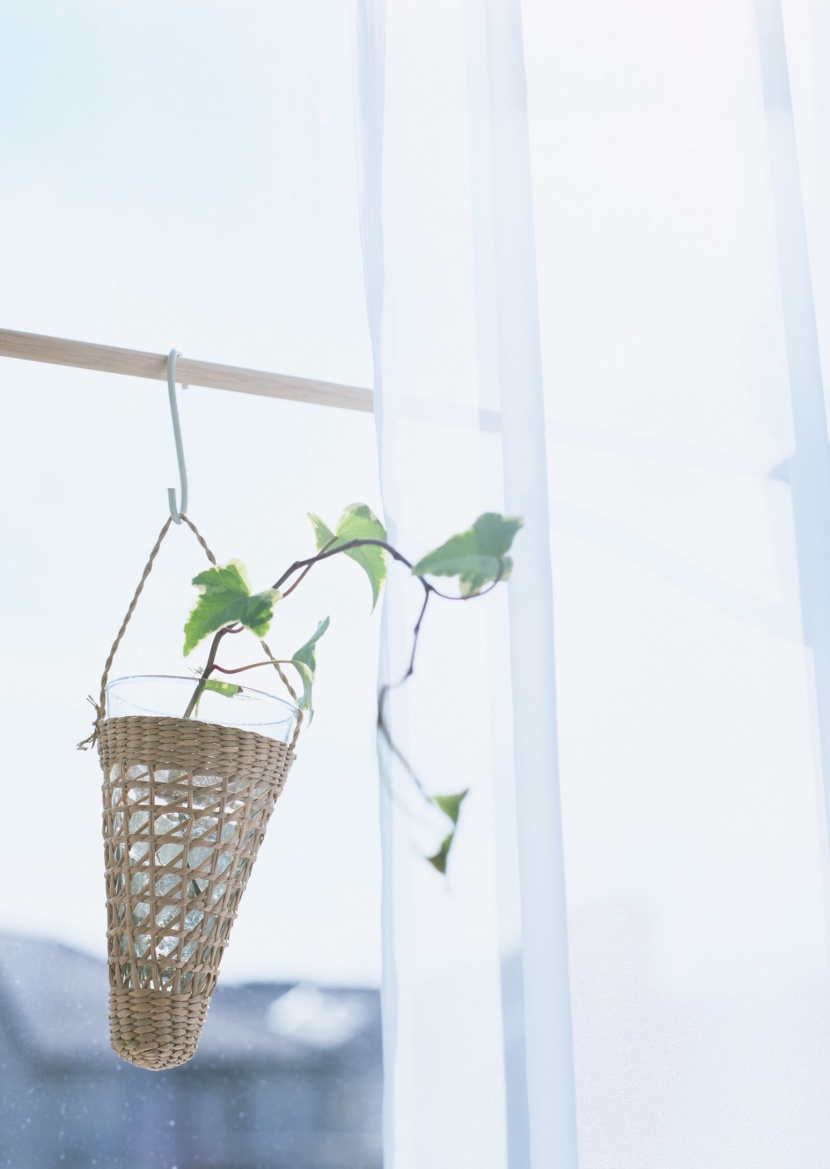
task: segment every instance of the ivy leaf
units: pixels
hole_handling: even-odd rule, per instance
[[[273,607],[275,602],[280,599],[281,594],[274,589],[268,589],[249,597],[244,610],[238,621],[253,632],[257,638],[261,639],[266,636],[273,616]]]
[[[316,644],[329,627],[330,621],[328,617],[319,622],[316,630],[312,637],[292,655],[292,661],[299,661],[305,663],[309,668],[313,678],[316,671]]]
[[[265,637],[273,615],[273,606],[280,594],[272,589],[251,595],[244,567],[239,561],[232,561],[224,566],[214,566],[197,575],[191,582],[199,588],[200,594],[185,624],[184,655],[188,654],[207,636],[225,626],[238,622],[252,630],[258,638]]]
[[[458,793],[442,796],[438,795],[433,797],[433,801],[450,819],[454,825],[457,825],[459,817],[461,805],[469,792],[469,788]]]
[[[227,697],[232,697],[241,692],[242,687],[239,685],[210,678],[204,683],[204,690],[215,692]]]
[[[305,663],[291,659],[290,663],[294,666],[299,676],[303,689],[303,695],[298,699],[298,709],[308,711],[309,723],[313,720],[312,693],[312,689],[314,678],[309,668]]]
[[[486,513],[478,517],[470,529],[453,536],[442,545],[425,556],[412,569],[414,575],[458,576],[461,595],[465,597],[475,596],[489,583],[508,578],[512,569],[512,559],[506,555],[523,521],[519,517],[506,518],[497,513]]]
[[[446,874],[448,857],[454,841],[461,805],[470,790],[466,788],[463,792],[442,796],[435,796],[431,799],[452,822],[452,829],[442,842],[437,852],[432,856],[426,858],[439,873]]]
[[[312,688],[316,674],[316,643],[329,627],[330,620],[328,617],[319,623],[315,632],[309,640],[292,655],[291,662],[299,675],[303,688],[303,694],[298,703],[299,709],[309,711],[309,723],[313,718],[312,695]]]
[[[444,875],[446,874],[448,856],[454,840],[455,830],[453,829],[443,841],[437,853],[426,858],[429,863],[440,873]]]
[[[308,513],[314,529],[318,552],[328,545],[333,549],[356,539],[387,540],[384,526],[367,505],[356,502],[344,510],[338,522],[336,532],[332,532],[318,516]],[[386,576],[386,565],[385,550],[376,546],[365,546],[348,550],[345,554],[362,566],[369,579],[372,590],[373,602],[372,609],[376,606],[382,585]]]

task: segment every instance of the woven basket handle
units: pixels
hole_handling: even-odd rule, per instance
[[[134,594],[107,658],[101,679],[99,697],[97,702],[90,695],[90,701],[96,709],[96,717],[91,735],[78,744],[78,749],[90,749],[98,737],[99,723],[105,716],[106,689],[110,670],[116,653],[132,616],[163,541],[173,521],[170,516],[164,524],[152,549]],[[211,564],[217,566],[216,557],[195,525],[186,514],[180,512],[180,518],[193,532]],[[278,663],[273,662],[279,676],[295,703],[297,702],[297,695]],[[302,711],[298,711],[298,716],[289,749],[293,753],[302,723],[303,715]],[[273,655],[264,641],[260,644],[269,659],[273,660]]]

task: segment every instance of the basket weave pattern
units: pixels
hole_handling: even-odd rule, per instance
[[[178,1066],[194,1055],[223,952],[267,824],[294,757],[289,746],[249,731],[177,718],[131,716],[102,720],[98,725],[98,744],[103,774],[103,818],[108,926],[111,1042],[114,1049],[125,1060],[155,1071]]]

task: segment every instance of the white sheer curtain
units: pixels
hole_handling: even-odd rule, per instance
[[[818,5],[772,0],[703,0],[694,6],[600,0],[555,4],[494,0],[357,0],[356,51],[364,252],[375,365],[383,491],[388,519],[402,545],[421,552],[490,507],[525,516],[508,595],[433,612],[412,690],[393,701],[394,732],[435,791],[471,786],[446,886],[419,859],[429,831],[388,801],[385,808],[386,1168],[670,1169],[824,1167],[830,1148],[830,993],[826,921],[827,845],[822,755],[830,639],[830,470],[818,347],[827,340],[827,294],[810,277],[830,272],[826,143],[830,26]],[[412,600],[399,578],[387,597],[383,677],[400,673]],[[789,98],[786,51],[799,66]]]

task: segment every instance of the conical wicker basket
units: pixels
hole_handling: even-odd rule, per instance
[[[105,717],[106,684],[112,661],[171,520],[160,533],[104,669],[94,731],[81,747],[97,742],[103,774],[103,813],[110,991],[109,1014],[112,1047],[124,1060],[151,1071],[179,1066],[194,1056],[225,947],[269,820],[292,763],[301,720],[300,714],[289,744],[247,730],[181,718],[147,716]],[[180,518],[193,530],[213,564],[217,562],[193,524],[183,513]],[[296,695],[277,664],[277,671],[294,699]]]
[[[121,1058],[149,1070],[169,1069],[188,1061],[195,1052],[222,956],[269,819],[294,757],[287,745],[244,730],[174,718],[134,716],[102,720],[97,741],[104,776],[103,793],[110,994],[110,1027],[112,1047]]]

